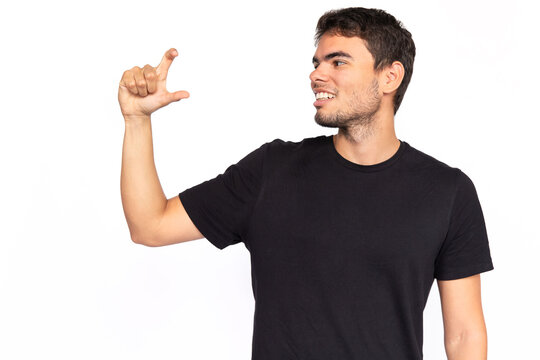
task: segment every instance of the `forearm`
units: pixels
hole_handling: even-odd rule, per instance
[[[445,341],[445,347],[448,360],[487,360],[487,336],[486,332],[480,332],[480,333],[465,335],[451,341],[449,340]]]
[[[160,184],[154,161],[152,133],[150,117],[133,119],[125,119],[125,132],[123,146],[121,176],[121,193],[123,208],[130,232],[132,240],[141,243],[150,238],[162,213],[166,207],[167,200]]]

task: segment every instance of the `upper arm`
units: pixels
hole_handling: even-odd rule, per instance
[[[204,238],[204,237],[191,220],[181,202],[179,196],[175,196],[167,200],[166,208],[159,222],[153,238],[151,242],[146,244],[149,246],[163,246]]]
[[[481,289],[480,274],[454,280],[437,280],[440,295],[444,326],[445,341],[450,341],[454,339],[458,339],[465,334],[483,334],[486,332],[481,300]]]

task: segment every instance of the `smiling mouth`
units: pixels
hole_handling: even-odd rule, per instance
[[[336,97],[336,96],[337,95],[324,92],[319,92],[315,94],[316,98],[316,100],[313,105],[318,108],[322,106]]]
[[[323,92],[319,92],[315,94],[316,99],[319,100],[325,100],[335,98],[335,95],[330,93]]]

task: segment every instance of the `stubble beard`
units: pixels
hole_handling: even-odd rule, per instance
[[[318,109],[315,115],[315,119],[316,123],[324,127],[335,128],[339,128],[342,133],[347,137],[349,137],[355,141],[359,141],[372,135],[374,131],[374,125],[375,115],[380,108],[382,99],[378,94],[378,82],[374,78],[366,94],[362,97],[355,91],[353,91],[351,101],[347,105],[346,109],[340,110],[328,115],[322,114]],[[363,102],[359,99],[364,98]]]

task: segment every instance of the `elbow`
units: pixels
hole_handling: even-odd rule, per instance
[[[149,247],[158,247],[163,245],[154,239],[148,237],[144,237],[136,236],[132,235],[131,238],[132,242],[136,244],[143,245]]]
[[[133,243],[150,247],[156,247],[161,246],[159,239],[156,235],[155,231],[148,231],[148,226],[136,228],[130,226],[129,229],[130,233],[130,237]],[[143,230],[145,231],[140,231]]]
[[[468,359],[487,359],[487,333],[484,331],[475,331],[473,332],[468,332],[452,338],[445,341],[445,345],[447,356],[449,360]]]
[[[487,330],[484,324],[484,326],[476,328],[463,329],[463,330],[457,333],[453,336],[445,333],[445,343],[452,344],[458,344],[466,341],[477,342],[487,342]]]

